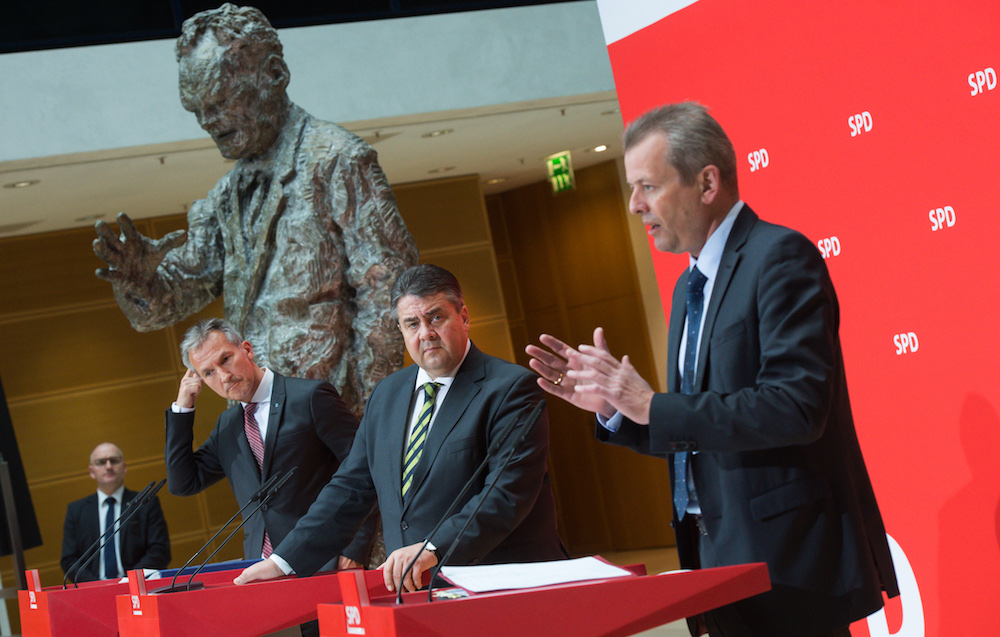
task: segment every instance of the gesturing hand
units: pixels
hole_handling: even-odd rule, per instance
[[[185,242],[186,233],[183,229],[169,233],[161,239],[153,240],[139,233],[131,219],[124,213],[118,213],[117,222],[121,232],[121,237],[115,235],[110,226],[105,221],[98,221],[95,225],[95,230],[98,236],[93,242],[93,248],[96,255],[107,263],[110,267],[97,269],[95,274],[100,278],[122,287],[127,291],[142,289],[154,279],[156,270],[167,253]]]
[[[576,392],[577,379],[570,371],[582,371],[583,363],[579,352],[560,340],[548,334],[543,334],[538,338],[549,350],[533,345],[528,345],[525,351],[531,358],[528,365],[539,375],[538,384],[544,391],[563,399],[579,408],[609,417],[613,416],[616,410],[609,402],[598,395]],[[607,349],[602,329],[595,330],[595,345]]]

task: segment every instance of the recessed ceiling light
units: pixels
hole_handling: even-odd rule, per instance
[[[421,136],[424,138],[430,138],[437,137],[449,134],[455,131],[452,129],[441,129],[426,133]]]
[[[4,188],[11,188],[13,189],[29,187],[40,183],[40,180],[24,180],[20,181],[4,184]]]
[[[588,152],[593,152],[597,153],[606,151],[609,147],[606,145],[603,144],[587,149]]]
[[[494,178],[490,179],[485,182],[486,185],[495,185],[507,181],[507,178],[503,177],[497,177],[499,178]]]

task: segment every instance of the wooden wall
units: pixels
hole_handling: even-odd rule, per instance
[[[620,357],[627,352],[641,374],[655,384],[657,366],[650,346],[642,291],[638,281],[618,168],[614,161],[576,172],[577,190],[553,195],[546,181],[487,198],[517,361],[526,365],[524,347],[545,332],[572,344],[591,343],[594,327],[603,326],[613,353]],[[551,425],[550,459],[564,539],[573,555],[672,545],[670,488],[665,462],[595,441],[593,416],[554,398],[548,402]]]

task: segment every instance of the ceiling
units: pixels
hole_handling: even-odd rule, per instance
[[[374,145],[381,165],[392,185],[471,174],[479,175],[486,195],[547,179],[544,157],[565,150],[571,151],[574,170],[620,157],[622,121],[614,92],[466,110],[341,124]],[[112,221],[118,212],[125,212],[135,219],[186,212],[190,202],[203,197],[216,181],[232,167],[233,161],[223,159],[208,135],[201,139],[172,143],[0,163],[0,237],[39,233],[92,225],[98,219]],[[609,147],[604,153],[588,150],[603,144]],[[38,182],[26,187],[12,187],[21,182]],[[433,136],[434,131],[450,131]]]

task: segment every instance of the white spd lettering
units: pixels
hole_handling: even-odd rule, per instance
[[[954,208],[950,206],[945,206],[942,208],[931,209],[929,212],[929,219],[931,223],[931,228],[932,232],[945,228],[950,228],[954,226],[956,222],[956,216]]]
[[[995,71],[991,66],[986,69],[969,74],[968,78],[968,82],[972,89],[971,93],[972,97],[983,93],[987,90],[992,90],[996,88],[997,84],[997,76]]]
[[[863,132],[871,132],[873,125],[873,119],[869,111],[862,111],[864,112],[853,115],[848,118],[849,126],[851,130],[851,137],[855,137]]]
[[[769,157],[766,149],[762,149],[749,153],[747,157],[751,167],[749,171],[753,172],[757,171],[768,166],[769,162]]]
[[[913,332],[894,334],[893,341],[896,347],[895,355],[901,355],[916,352],[919,348],[919,343],[917,335]]]
[[[823,258],[826,259],[835,256],[839,256],[841,252],[841,244],[839,238],[835,236],[821,239],[817,242],[817,246]]]

